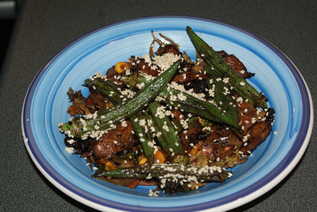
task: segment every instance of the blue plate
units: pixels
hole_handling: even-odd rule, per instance
[[[189,211],[207,209],[211,211],[228,210],[246,203],[265,193],[282,180],[295,166],[302,156],[308,144],[312,129],[313,113],[311,96],[304,80],[295,65],[282,53],[278,49],[267,42],[249,33],[235,27],[214,21],[185,17],[156,17],[135,20],[113,25],[100,29],[81,38],[64,49],[41,70],[34,79],[29,88],[24,101],[22,117],[22,129],[25,141],[25,145],[33,161],[46,178],[62,191],[77,200],[96,209],[103,210],[115,209],[135,211]],[[186,34],[185,29],[187,25],[191,26],[200,36],[217,50],[223,50],[238,57],[245,65],[249,71],[257,74],[249,81],[268,97],[269,103],[276,111],[276,120],[273,126],[273,133],[254,152],[247,162],[234,168],[232,178],[221,184],[212,183],[194,192],[178,194],[170,196],[148,197],[146,187],[131,189],[100,181],[91,178],[92,171],[86,166],[86,162],[77,155],[73,155],[66,152],[63,140],[64,136],[59,133],[57,127],[58,123],[67,121],[69,117],[66,111],[69,104],[66,94],[69,86],[76,90],[83,89],[82,84],[85,79],[97,72],[104,72],[116,62],[125,60],[132,55],[142,55],[147,54],[149,45],[152,39],[150,34],[151,30],[163,33],[178,43],[190,56],[194,57],[195,53],[194,49]],[[84,94],[89,92],[84,89]]]

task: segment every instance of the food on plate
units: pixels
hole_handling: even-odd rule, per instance
[[[86,159],[95,172],[93,176],[113,183],[133,188],[139,185],[156,185],[157,189],[148,193],[152,196],[157,196],[159,190],[168,193],[182,192],[194,190],[209,182],[223,182],[233,174],[228,169],[246,161],[254,149],[270,134],[275,111],[268,106],[266,97],[251,85],[247,79],[254,76],[237,57],[224,51],[216,51],[198,36],[191,28],[187,26],[186,31],[197,53],[197,58],[193,61],[186,53],[181,51],[179,45],[164,35],[159,33],[160,39],[152,31],[153,41],[150,46],[148,55],[140,56],[132,56],[126,61],[117,62],[104,74],[97,73],[84,82],[84,86],[88,88],[90,92],[89,97],[84,97],[80,91],[75,91],[70,88],[67,94],[71,102],[67,112],[73,117],[68,121],[59,125],[59,129],[65,136],[66,149]]]

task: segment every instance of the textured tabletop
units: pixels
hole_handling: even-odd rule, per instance
[[[232,0],[196,1],[173,0],[140,1],[136,0],[104,1],[100,0],[80,1],[61,0],[53,1],[34,0],[27,1],[17,22],[4,65],[0,72],[0,97],[1,101],[0,126],[1,139],[0,144],[0,173],[0,211],[93,211],[93,210],[71,199],[50,184],[37,170],[29,158],[23,143],[20,122],[21,106],[28,86],[35,75],[48,61],[68,44],[86,33],[114,23],[141,17],[169,15],[176,16],[191,16],[212,19],[236,26],[262,37],[276,45],[293,60],[300,70],[310,88],[313,100],[317,101],[317,40],[317,1],[260,1],[256,0],[244,1]],[[262,212],[289,211],[317,211],[317,190],[316,186],[317,172],[316,166],[317,160],[316,130],[314,128],[310,144],[304,157],[294,171],[276,187],[268,193],[246,205],[234,210],[235,211]],[[316,120],[314,126],[316,129]]]

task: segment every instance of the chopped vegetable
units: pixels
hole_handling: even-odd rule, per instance
[[[162,106],[158,103],[154,102],[149,105],[149,111],[151,114],[154,125],[155,131],[157,132],[156,136],[161,145],[165,152],[168,152],[172,157],[176,154],[182,154],[183,150],[178,137],[177,131],[170,120],[169,119],[161,109]]]
[[[149,160],[153,162],[154,156],[155,148],[157,149],[154,139],[150,137],[148,130],[145,129],[149,128],[146,126],[146,124],[150,118],[148,114],[146,113],[139,113],[137,114],[132,116],[131,119],[134,131],[138,137],[142,147],[143,151],[145,155]]]
[[[155,179],[159,180],[159,187],[164,189],[168,192],[187,191],[190,183],[195,183],[218,182],[222,182],[229,177],[231,173],[227,172],[227,171],[220,167],[214,166],[208,166],[198,167],[190,165],[170,164],[154,164],[150,166],[144,166],[133,168],[110,170],[112,171],[103,170],[99,170],[95,173],[94,177],[103,177],[122,178],[145,179]]]
[[[227,124],[232,127],[239,128],[238,126],[237,111],[229,105],[226,109],[227,109],[228,113],[223,113],[220,108],[215,104],[202,100],[190,94],[174,88],[170,86],[166,88],[163,88],[159,95],[160,96],[168,100],[167,104],[174,106],[179,104],[183,110],[203,117],[207,119],[221,123]],[[137,83],[150,83],[149,81],[147,82],[145,78],[139,75]],[[130,78],[126,78],[126,82],[133,86],[134,82]],[[226,99],[225,102],[229,102]],[[182,97],[184,98],[177,98]]]
[[[99,117],[86,118],[75,118],[71,121],[60,125],[59,127],[60,131],[66,134],[67,136],[72,137],[92,136],[93,137],[92,133],[96,128],[97,125],[100,130],[105,130],[110,127],[111,123],[113,123],[122,119],[130,116],[144,107],[151,99],[155,98],[160,91],[162,87],[166,86],[166,85],[175,74],[179,66],[179,62],[175,62],[171,67],[158,77],[149,85],[142,90],[137,96],[129,101],[125,105],[120,105],[115,108],[108,113]]]
[[[217,77],[229,77],[230,83],[238,94],[252,102],[258,106],[266,107],[265,97],[247,82],[243,77],[239,76],[236,72],[232,71],[231,67],[227,64],[219,54],[215,51],[204,41],[189,27],[186,28],[187,33],[193,44],[199,54],[210,67],[207,72],[215,72],[217,75]]]

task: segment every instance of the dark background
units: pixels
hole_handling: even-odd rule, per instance
[[[98,0],[82,1],[76,0],[72,1],[64,0],[52,1],[34,0],[23,2],[22,7],[16,14],[16,19],[0,20],[1,35],[6,37],[1,39],[0,61],[4,60],[0,74],[0,97],[1,101],[0,126],[0,169],[0,211],[92,211],[91,209],[71,199],[55,188],[38,172],[29,158],[24,146],[20,126],[20,116],[23,99],[29,84],[35,75],[48,61],[68,44],[86,33],[116,22],[142,17],[169,15],[192,16],[216,20],[239,27],[266,39],[276,45],[293,60],[300,70],[310,88],[314,100],[317,101],[317,67],[317,5],[316,1],[296,1],[222,0],[206,1],[198,0],[192,1],[176,0],[172,1],[168,0],[144,1],[132,0],[108,1]],[[316,163],[317,159],[316,130],[314,130],[309,147],[299,166],[281,183],[268,193],[246,205],[234,210],[239,211],[257,212],[268,211],[317,211],[317,199],[316,182],[317,176]],[[6,52],[6,46],[10,40],[9,46]]]

